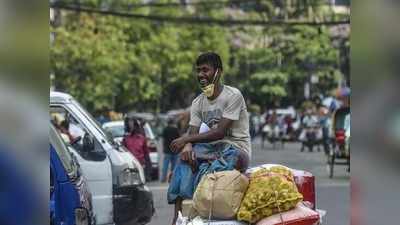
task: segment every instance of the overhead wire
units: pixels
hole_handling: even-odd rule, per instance
[[[157,2],[139,3],[129,3],[125,5],[120,5],[120,6],[140,8],[147,7],[165,7],[188,6],[203,6],[222,5],[243,4],[256,3],[260,4],[264,2],[261,0],[215,0],[213,1],[208,1],[184,2],[186,3],[178,2],[169,2],[161,3]],[[62,0],[59,0],[52,2],[52,5],[56,5],[69,4],[71,3],[75,4],[78,2],[74,1]],[[328,2],[313,2],[308,5],[313,6],[330,5],[330,3]],[[83,1],[79,1],[77,5],[86,6],[95,6],[95,5],[88,2]],[[286,2],[280,2],[281,5],[286,5]],[[273,2],[273,0],[269,0],[269,2]],[[118,3],[114,4],[118,5]]]
[[[351,20],[329,21],[323,21],[319,22],[311,21],[304,21],[294,20],[290,21],[276,20],[266,20],[268,21],[260,20],[236,19],[226,19],[206,18],[202,18],[182,16],[177,17],[164,15],[148,15],[117,11],[105,9],[99,9],[80,5],[72,4],[68,4],[59,1],[51,4],[50,5],[51,8],[71,11],[91,13],[129,18],[143,19],[147,20],[180,24],[201,24],[227,26],[265,26],[278,25],[282,26],[287,25],[302,25],[319,26],[323,25],[330,26],[344,24],[349,24]],[[236,0],[230,0],[230,2],[241,2]],[[160,4],[168,4],[166,3],[157,3]]]
[[[157,7],[166,7],[187,6],[203,6],[220,5],[241,4],[255,3],[259,3],[261,1],[259,0],[216,0],[214,1],[208,1],[188,2],[184,3],[176,2],[158,3],[160,2],[137,3],[129,3],[123,6],[130,8]],[[52,3],[52,5],[56,5],[71,4],[71,3],[76,4],[76,1],[69,1],[64,0],[60,1],[56,1]],[[79,2],[79,5],[84,6],[94,6],[94,4],[90,4],[89,2]]]

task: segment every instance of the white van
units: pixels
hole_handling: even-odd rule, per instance
[[[83,174],[86,178],[93,197],[93,208],[97,225],[121,224],[128,225],[144,224],[149,222],[154,212],[152,194],[149,189],[145,184],[145,179],[143,169],[138,160],[110,137],[102,129],[95,120],[74,98],[67,94],[59,92],[50,92],[50,114],[52,122],[61,129],[67,130],[68,135],[63,134],[66,139],[71,138],[70,143],[70,149],[76,156],[81,166]]]

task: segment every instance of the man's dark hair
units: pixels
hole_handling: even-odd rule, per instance
[[[203,54],[199,55],[196,61],[196,66],[199,66],[203,64],[207,64],[213,66],[215,70],[216,68],[220,69],[222,72],[223,68],[221,59],[219,55],[213,52],[207,52],[205,53],[201,53]]]

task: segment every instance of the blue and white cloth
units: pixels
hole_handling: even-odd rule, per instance
[[[204,175],[209,173],[235,169],[240,156],[240,150],[231,145],[221,145],[199,144],[192,146],[196,156],[196,161],[198,166],[194,172],[191,166],[186,162],[179,160],[174,170],[169,187],[167,199],[169,204],[174,204],[176,199],[180,197],[183,199],[192,199],[195,190],[201,179]],[[213,157],[216,160],[208,160]],[[245,169],[247,169],[247,164]]]

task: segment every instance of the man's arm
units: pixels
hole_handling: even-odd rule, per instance
[[[190,145],[194,143],[206,143],[214,141],[219,140],[225,137],[226,132],[231,126],[233,122],[233,120],[222,118],[220,122],[218,123],[218,127],[214,129],[210,129],[210,130],[204,133],[199,134],[198,131],[199,131],[199,127],[193,127],[191,126],[189,130],[189,134],[186,136],[184,136],[174,140],[171,145],[171,147],[174,151],[178,152],[187,145]]]
[[[177,152],[181,151],[181,158],[184,162],[185,161],[189,162],[190,165],[194,166],[194,164],[193,162],[195,158],[194,154],[192,150],[192,143],[186,143],[179,141],[182,140],[187,136],[183,136],[183,137],[178,138],[173,141],[170,146],[173,152]],[[188,136],[193,135],[198,134],[200,127],[192,126],[190,126],[187,133],[189,135]]]
[[[214,129],[210,129],[209,131],[199,134],[190,134],[186,137],[186,141],[190,143],[206,143],[222,139],[224,138],[226,133],[228,129],[232,126],[233,120],[232,120],[225,118],[221,118],[221,120],[218,124],[218,127]]]
[[[199,134],[199,131],[200,127],[192,126],[190,126],[188,130],[187,135],[182,137],[181,138],[190,137],[188,136]],[[186,148],[190,148],[191,150],[192,144],[191,142],[187,142],[189,143],[185,143],[183,147],[184,149]],[[172,145],[175,142],[172,142],[171,147]],[[178,138],[179,139],[175,139],[174,141],[180,139]],[[173,147],[172,149],[174,149]]]
[[[193,126],[189,126],[189,128],[187,133],[188,137],[190,135],[194,135],[199,133],[200,127]]]

